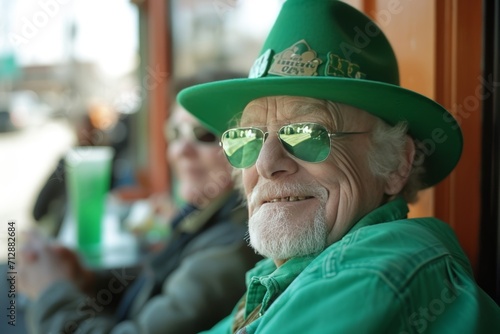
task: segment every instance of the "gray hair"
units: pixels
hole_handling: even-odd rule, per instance
[[[369,165],[373,174],[378,177],[380,177],[384,180],[388,180],[391,174],[399,169],[400,165],[406,163],[405,154],[406,156],[405,148],[408,140],[413,140],[407,134],[407,124],[404,122],[398,122],[395,126],[391,126],[378,118],[373,128],[371,138],[371,149],[368,154]],[[418,191],[423,188],[422,177],[425,171],[421,163],[424,157],[419,155],[423,153],[415,149],[415,154],[414,161],[420,161],[418,166],[414,164],[411,169],[407,182],[400,193],[408,203],[416,202]]]

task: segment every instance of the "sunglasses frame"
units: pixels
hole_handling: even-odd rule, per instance
[[[341,137],[349,135],[364,134],[368,133],[369,131],[340,132],[330,132],[327,127],[322,124],[314,122],[299,122],[295,123],[292,123],[281,126],[276,132],[278,138],[284,150],[291,156],[299,160],[311,163],[321,163],[327,159],[331,152],[331,143],[332,139]],[[227,130],[221,135],[219,144],[222,148],[226,157],[231,165],[235,168],[240,169],[245,169],[249,168],[253,166],[257,160],[261,150],[270,133],[269,131],[265,131],[258,127],[235,127]],[[317,161],[308,161],[296,156],[288,150],[283,140],[280,136],[284,128],[292,126],[297,126],[300,125],[312,125],[321,128],[328,134],[329,140],[328,154],[326,155],[324,159]],[[233,165],[224,147],[224,143],[223,142],[226,134],[231,131],[240,130],[251,130],[256,130],[262,134],[262,145],[260,149],[254,162],[250,165],[243,167],[238,167]]]
[[[167,141],[170,143],[177,141],[181,139],[188,139],[198,144],[207,145],[213,145],[220,144],[220,137],[200,125],[193,126],[189,126],[189,135],[186,137],[183,132],[179,127],[180,126],[172,127],[166,126],[164,130],[164,135]],[[195,129],[203,129],[205,132],[214,136],[214,141],[202,141],[197,137]],[[175,130],[179,132],[181,135],[174,138],[171,133]],[[185,124],[181,127],[187,127]]]

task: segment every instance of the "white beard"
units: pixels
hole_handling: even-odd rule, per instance
[[[266,205],[253,213],[249,220],[249,235],[250,245],[260,254],[275,260],[286,260],[291,258],[309,255],[318,253],[325,249],[328,235],[326,219],[326,203],[327,193],[325,189],[316,185],[300,185],[296,185],[255,187],[249,200],[256,200],[256,197],[262,197],[262,192],[269,194],[277,194],[275,197],[284,197],[278,194],[307,194],[315,196],[320,203],[318,210],[306,221],[297,221],[286,208],[278,203],[271,206]]]

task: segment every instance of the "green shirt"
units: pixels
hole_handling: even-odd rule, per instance
[[[259,313],[257,319],[242,329],[241,333],[417,333],[500,333],[500,307],[475,284],[470,265],[458,242],[454,233],[448,225],[434,218],[406,219],[408,209],[404,200],[399,198],[375,210],[363,218],[339,241],[331,245],[316,257],[293,258],[277,268],[271,259],[262,260],[247,275],[247,289],[244,312],[247,317],[256,307]],[[237,309],[230,315],[207,333],[230,333]]]

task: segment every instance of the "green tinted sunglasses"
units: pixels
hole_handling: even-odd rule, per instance
[[[329,155],[331,151],[331,138],[354,134],[362,134],[367,132],[340,132],[330,133],[323,125],[315,123],[293,123],[281,127],[277,133],[279,139],[286,151],[295,157],[306,162],[317,163],[324,161]],[[222,135],[220,143],[228,160],[233,167],[240,168],[248,168],[255,164],[265,141],[270,133],[257,128],[253,127],[240,127],[227,130]]]

